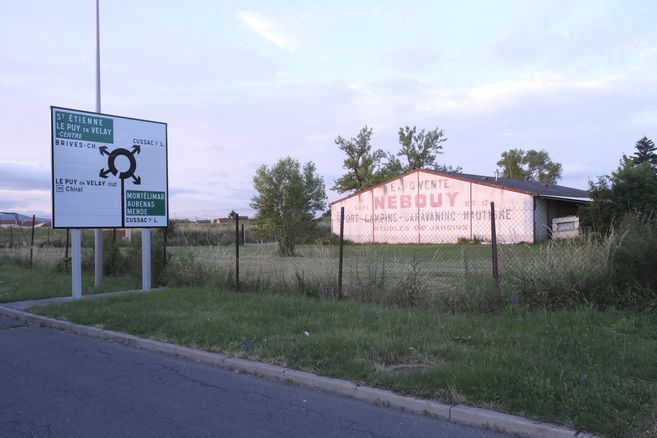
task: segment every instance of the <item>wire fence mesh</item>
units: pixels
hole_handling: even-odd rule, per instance
[[[333,208],[330,214],[319,219],[312,233],[297,230],[293,256],[282,256],[274,233],[263,233],[258,227],[254,211],[241,211],[226,217],[203,222],[173,221],[167,230],[159,230],[154,237],[154,247],[160,251],[153,258],[161,267],[160,283],[189,286],[218,286],[287,294],[301,294],[323,298],[349,298],[367,302],[401,306],[416,305],[446,309],[474,309],[489,305],[496,299],[495,278],[493,274],[492,217],[496,219],[496,236],[499,243],[500,276],[504,284],[505,265],[520,260],[531,262],[535,246],[523,244],[533,242],[535,233],[532,211],[500,209],[493,212],[489,205],[472,212],[427,212],[417,208],[388,213],[344,213],[342,233],[345,239],[340,240],[341,208]],[[68,263],[67,230],[36,227],[33,243],[30,226],[9,226],[0,228],[0,260],[27,263],[31,251],[35,266],[65,269]],[[138,232],[134,231],[131,237],[125,230],[105,230],[105,271],[112,273],[118,259],[139,257]],[[90,266],[93,262],[93,230],[83,230],[83,258]]]

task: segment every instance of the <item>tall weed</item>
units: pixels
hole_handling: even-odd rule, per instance
[[[652,217],[637,215],[629,215],[619,224],[605,235],[589,234],[578,239],[563,241],[551,241],[530,252],[514,251],[509,248],[501,247],[503,288],[507,299],[517,295],[519,303],[530,307],[565,308],[588,303],[603,308],[619,308],[645,306],[655,307],[657,303],[657,271],[654,267],[654,262],[657,258],[657,221]]]

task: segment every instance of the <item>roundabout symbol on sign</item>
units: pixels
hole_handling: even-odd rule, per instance
[[[119,177],[121,184],[121,226],[125,227],[125,179],[132,178],[133,185],[141,185],[141,177],[134,174],[137,166],[135,155],[140,153],[140,145],[133,145],[131,152],[124,148],[118,148],[109,153],[106,145],[99,148],[101,156],[108,155],[107,169],[101,168],[98,176],[106,179],[111,174]],[[116,160],[120,157],[124,157],[128,160],[129,164],[128,168],[124,170],[118,170]]]
[[[109,153],[107,147],[103,146],[99,148],[100,154],[108,156],[108,169],[101,168],[99,176],[106,179],[110,173],[115,176],[116,176],[118,172],[118,176],[122,183],[126,179],[132,177],[133,184],[138,185],[142,184],[140,176],[135,176],[135,173],[137,165],[135,155],[140,153],[140,145],[134,145],[131,152],[124,148],[118,148]],[[119,157],[123,157],[127,158],[129,162],[129,166],[126,170],[119,172],[116,166],[116,159]]]

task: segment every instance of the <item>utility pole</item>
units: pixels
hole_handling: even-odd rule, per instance
[[[103,282],[103,229],[94,229],[94,250],[95,286],[100,286]],[[101,101],[100,78],[100,43],[99,20],[99,0],[96,0],[96,94],[96,107],[95,112],[100,113],[101,111]]]

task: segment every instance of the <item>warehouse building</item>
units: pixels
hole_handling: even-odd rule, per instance
[[[532,243],[552,238],[553,222],[565,227],[577,226],[575,222],[562,219],[575,217],[579,206],[590,202],[588,193],[583,190],[556,185],[467,174],[431,171],[418,169],[340,199],[331,203],[332,233],[339,234],[341,206],[345,211],[344,238],[359,243],[453,243],[463,240],[476,240],[489,241],[491,237],[491,202],[495,203],[496,234],[500,242],[510,243],[527,242]]]

